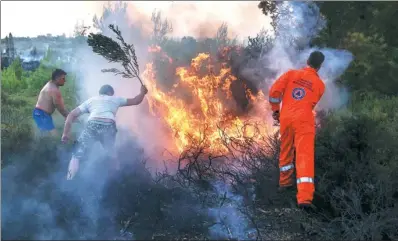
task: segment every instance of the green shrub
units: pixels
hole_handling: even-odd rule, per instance
[[[49,60],[53,57],[50,49],[38,69],[32,72],[27,72],[22,69],[20,60],[16,59],[9,67],[3,70],[1,74],[2,80],[1,99],[2,103],[1,128],[2,150],[3,160],[8,160],[10,156],[26,150],[34,139],[35,133],[35,128],[32,116],[32,111],[36,103],[38,94],[47,81],[51,79],[51,73],[58,65],[51,65]],[[65,102],[67,108],[70,109],[74,108],[76,103],[76,92],[75,77],[72,73],[67,76],[67,83],[61,89]],[[58,114],[55,113],[54,120],[57,121]],[[64,124],[55,123],[58,128]]]
[[[1,71],[1,77],[2,87],[6,90],[13,91],[17,91],[24,88],[26,85],[26,80],[22,77],[24,77],[23,72],[24,72],[21,65],[21,61],[18,57],[9,67]]]
[[[398,218],[398,210],[395,204],[398,200],[398,192],[396,188],[398,181],[398,150],[396,146],[398,139],[398,129],[397,114],[398,98],[382,98],[369,95],[355,105],[351,105],[350,110],[339,111],[327,117],[322,128],[317,135],[316,148],[316,160],[317,196],[316,203],[328,216],[331,221],[321,233],[326,238],[371,240],[389,237],[395,240],[398,236],[396,225]]]

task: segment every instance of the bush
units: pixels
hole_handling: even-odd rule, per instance
[[[317,136],[316,149],[316,160],[317,196],[316,203],[328,216],[330,223],[321,233],[326,238],[372,240],[385,238],[396,239],[398,235],[396,228],[398,217],[398,209],[396,205],[398,198],[398,192],[396,188],[398,184],[398,150],[396,146],[398,139],[398,133],[397,110],[398,98],[373,98],[368,95],[363,102],[351,106],[351,110],[339,111],[328,116]],[[355,108],[355,112],[350,111]]]
[[[18,95],[9,95],[2,91],[2,112],[1,119],[2,153],[3,159],[7,159],[8,154],[11,152],[18,152],[18,150],[24,150],[33,138],[33,131],[31,123],[31,113],[33,104],[31,99]]]
[[[14,92],[24,88],[26,84],[23,73],[24,72],[21,65],[21,60],[17,57],[12,64],[7,68],[3,70],[2,71],[1,75],[2,79],[2,88],[6,89],[7,90],[14,91]]]
[[[70,147],[59,146],[50,138],[46,138],[34,143],[25,152],[13,157],[14,162],[3,170],[3,179],[7,184],[2,190],[2,218],[2,236],[6,239],[13,239],[17,238],[26,239],[119,239],[132,232],[135,239],[146,239],[161,238],[168,239],[184,237],[194,237],[201,240],[207,235],[209,224],[213,223],[211,219],[207,214],[207,207],[201,207],[201,200],[196,198],[196,194],[187,189],[178,187],[179,184],[170,179],[154,179],[142,161],[144,157],[138,153],[131,155],[137,147],[128,142],[119,150],[119,159],[124,165],[120,172],[109,172],[109,159],[104,157],[100,158],[95,158],[82,162],[80,172],[73,181],[65,181],[66,172],[70,155]]]

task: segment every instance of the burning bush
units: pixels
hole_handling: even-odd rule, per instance
[[[226,139],[237,137],[239,131],[243,131],[243,137],[247,136],[256,139],[269,132],[265,125],[259,126],[257,130],[250,129],[250,125],[245,125],[244,121],[262,121],[267,110],[263,93],[257,90],[256,97],[243,79],[238,79],[232,72],[230,65],[230,55],[239,53],[239,48],[222,48],[217,57],[207,53],[200,53],[193,59],[188,67],[180,67],[173,64],[173,60],[164,53],[158,45],[148,50],[155,53],[155,58],[163,60],[147,64],[144,76],[149,89],[149,103],[151,114],[162,118],[169,129],[173,140],[178,152],[182,152],[189,145],[188,138],[197,142],[204,141],[209,147],[209,152],[215,155],[225,154],[227,150],[222,142],[219,129],[223,130]],[[172,79],[167,83],[173,83],[172,87],[162,86],[163,81],[157,78],[163,75],[162,71],[164,64],[169,71],[165,76]],[[248,102],[245,107],[239,106],[243,103]],[[239,96],[243,90],[243,97]],[[206,135],[205,140],[201,135]],[[238,111],[243,108],[243,111]]]

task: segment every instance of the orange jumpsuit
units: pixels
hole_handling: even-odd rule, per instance
[[[313,196],[315,190],[314,183],[314,150],[315,128],[315,118],[313,113],[313,109],[323,95],[325,90],[325,85],[318,75],[316,70],[310,67],[306,67],[298,70],[291,70],[285,73],[271,86],[269,94],[269,101],[274,112],[280,109],[280,104],[282,101],[282,108],[280,112],[280,123],[281,149],[279,161],[280,174],[279,185],[284,187],[293,185],[293,181],[294,166],[296,171],[297,195],[297,200],[298,204],[312,204]],[[294,147],[296,151],[296,160],[295,167],[293,162],[294,156]]]

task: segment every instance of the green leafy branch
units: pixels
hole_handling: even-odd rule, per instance
[[[90,33],[87,40],[89,46],[92,47],[93,52],[100,55],[106,59],[111,63],[119,63],[124,67],[124,71],[120,70],[116,68],[104,69],[100,70],[103,72],[110,72],[116,75],[121,75],[125,78],[137,78],[143,86],[143,83],[139,76],[140,75],[138,62],[134,46],[133,44],[128,44],[125,42],[120,30],[112,24],[110,24],[109,27],[117,36],[116,38],[121,42],[121,45],[115,41],[111,38],[99,33],[99,34]]]

